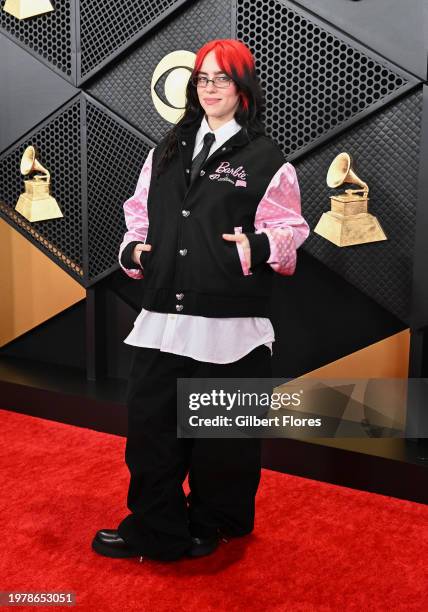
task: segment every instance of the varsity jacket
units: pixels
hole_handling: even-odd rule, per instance
[[[309,234],[308,224],[301,215],[299,186],[295,169],[284,157],[278,146],[267,136],[247,137],[242,129],[208,157],[194,180],[189,181],[193,149],[198,126],[178,129],[178,153],[158,178],[155,171],[166,142],[165,138],[150,152],[143,166],[134,195],[123,204],[127,231],[119,248],[119,262],[124,271],[133,279],[144,279],[145,286],[142,307],[159,312],[173,312],[210,317],[227,317],[268,316],[273,274],[292,275],[296,265],[296,251]],[[251,252],[251,269],[247,266],[239,243],[226,241],[221,234],[245,232],[249,240]],[[136,244],[146,242],[152,245],[151,251],[142,251],[138,269],[130,257]]]

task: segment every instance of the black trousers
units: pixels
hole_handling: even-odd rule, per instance
[[[172,560],[179,558],[191,546],[191,537],[208,537],[220,531],[225,535],[236,536],[248,534],[254,529],[255,497],[260,480],[261,464],[261,440],[256,438],[177,438],[177,378],[207,378],[262,377],[271,378],[271,355],[268,346],[260,345],[236,362],[225,364],[208,363],[151,348],[135,347],[132,362],[127,392],[128,424],[125,458],[130,474],[127,504],[131,512],[118,526],[119,535],[139,553],[153,559]],[[188,473],[191,492],[186,500],[182,485]]]

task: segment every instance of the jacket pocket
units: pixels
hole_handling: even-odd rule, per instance
[[[248,266],[245,256],[244,251],[240,243],[236,242],[235,245],[236,245],[237,253],[238,256],[240,261],[241,268],[243,275],[248,276],[246,275],[251,275],[252,273]],[[234,231],[236,235],[242,233],[242,226],[236,226],[238,227],[234,227]]]
[[[151,251],[147,251],[143,250],[140,254],[140,264],[142,267],[144,273],[147,269],[150,259],[150,255]]]

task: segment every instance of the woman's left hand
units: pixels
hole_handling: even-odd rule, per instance
[[[234,241],[241,244],[248,268],[251,268],[251,253],[250,244],[246,234],[242,233],[234,234],[227,234],[225,233],[221,235],[225,239],[230,241]]]

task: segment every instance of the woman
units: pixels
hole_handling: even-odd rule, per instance
[[[262,96],[250,50],[241,41],[227,39],[208,42],[198,52],[186,92],[186,107],[182,118],[147,156],[133,196],[123,204],[127,230],[119,250],[119,264],[131,278],[145,280],[143,307],[125,343],[135,346],[128,389],[128,432],[125,455],[130,477],[127,503],[131,512],[116,528],[97,531],[92,547],[100,554],[113,557],[145,556],[157,560],[174,560],[186,555],[195,557],[213,553],[221,537],[245,536],[254,529],[255,497],[261,476],[260,439],[193,439],[177,438],[177,378],[271,377],[271,357],[274,334],[268,315],[273,272],[290,276],[296,268],[296,250],[309,234],[309,227],[300,213],[300,194],[295,170],[272,140],[265,135],[262,120]],[[186,499],[181,485],[188,473],[191,493]]]

